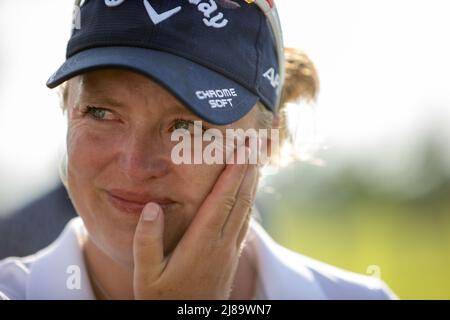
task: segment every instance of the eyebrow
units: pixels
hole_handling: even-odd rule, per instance
[[[125,107],[125,103],[112,97],[108,94],[104,94],[108,91],[99,89],[89,89],[84,91],[81,96],[81,100],[89,100],[94,103],[98,103],[104,105],[105,107],[108,106],[121,108]],[[212,124],[203,119],[192,111],[186,106],[182,104],[172,104],[170,108],[167,110],[169,115],[173,115],[180,114],[197,118],[196,120],[202,121],[207,125],[212,125]]]
[[[179,113],[196,117],[198,117],[197,115],[188,108],[186,106],[178,104],[173,104],[168,111],[171,114],[175,114]]]
[[[89,100],[95,103],[103,104],[105,107],[108,106],[122,108],[127,104],[123,102],[112,97],[111,96],[108,90],[106,90],[95,86],[93,87],[87,87],[83,88],[81,96],[81,100]],[[211,127],[215,125],[203,119],[182,103],[180,102],[177,104],[172,104],[170,108],[168,108],[168,114],[171,115],[181,114],[187,116],[194,117],[196,121],[202,121],[206,125]]]
[[[90,88],[84,87],[81,91],[80,97],[80,101],[87,100],[107,105],[114,107],[123,107],[124,103],[112,97],[108,91],[97,88]]]
[[[92,97],[89,95],[83,95],[81,100],[83,101],[84,100],[93,101],[94,103],[98,103],[105,106],[116,107],[122,108],[124,105],[123,103],[113,98],[109,97]]]
[[[182,104],[175,104],[177,105],[172,105],[172,107],[170,111],[167,112],[171,115],[181,114],[195,118],[194,121],[202,121],[203,124],[209,127],[213,127],[217,126],[203,119],[198,115],[192,111],[186,106]]]

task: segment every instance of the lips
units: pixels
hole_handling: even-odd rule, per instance
[[[170,208],[177,203],[166,197],[159,197],[154,195],[143,193],[139,193],[126,190],[113,189],[105,192],[109,201],[113,206],[119,210],[127,213],[136,214],[141,214],[142,211],[145,205],[150,202],[157,203],[164,211]]]

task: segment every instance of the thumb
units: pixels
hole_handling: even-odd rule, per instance
[[[135,232],[133,245],[134,265],[134,270],[135,278],[137,277],[142,280],[149,280],[157,278],[163,270],[164,258],[164,245],[163,247],[164,221],[163,210],[158,204],[150,202],[146,204],[142,212]]]

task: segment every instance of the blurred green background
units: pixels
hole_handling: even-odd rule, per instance
[[[315,156],[323,161],[325,165],[314,165],[307,162],[297,163],[281,169],[277,174],[266,178],[257,199],[262,212],[263,223],[275,239],[289,248],[316,259],[359,273],[370,274],[368,268],[374,265],[379,268],[381,279],[385,281],[401,299],[450,299],[450,178],[447,155],[442,147],[440,130],[433,128],[409,152],[397,151],[400,169],[391,170],[379,166],[384,156],[383,152],[376,156],[363,153],[350,155],[329,150],[318,152]]]

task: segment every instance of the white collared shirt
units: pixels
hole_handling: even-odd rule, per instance
[[[288,249],[276,243],[267,233],[259,223],[252,219],[247,244],[254,246],[255,262],[258,274],[257,287],[255,299],[396,299],[395,294],[379,279],[346,271],[309,258]],[[61,235],[48,247],[30,256],[22,258],[8,258],[0,261],[0,299],[80,299],[87,300],[95,298],[89,279],[82,252],[82,245],[86,238],[87,232],[81,219],[77,217],[69,221]],[[79,285],[74,287],[68,284],[68,280],[71,275],[71,266],[76,266],[80,274],[80,280]]]

